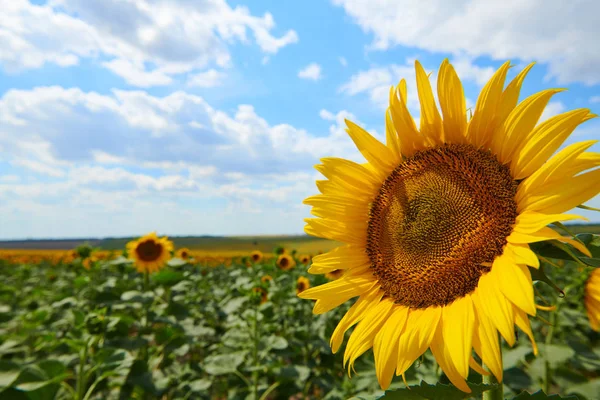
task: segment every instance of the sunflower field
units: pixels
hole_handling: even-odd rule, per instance
[[[140,271],[124,250],[121,254],[82,247],[59,257],[24,251],[3,252],[0,285],[0,399],[345,399],[349,398],[424,399],[456,399],[479,398],[496,383],[483,383],[481,375],[473,372],[468,380],[472,393],[465,393],[452,386],[430,353],[424,353],[405,375],[406,384],[397,376],[384,394],[377,381],[373,357],[361,357],[355,363],[351,378],[344,368],[344,348],[333,355],[329,339],[349,306],[342,306],[322,315],[312,315],[312,303],[297,297],[304,290],[340,278],[340,271],[314,276],[306,273],[314,257],[277,248],[281,254],[264,254],[257,250],[244,257],[216,261],[194,256],[193,250],[177,249],[165,252],[165,264],[155,272]],[[531,323],[539,351],[537,357],[527,336],[517,334],[514,347],[503,342],[504,394],[516,399],[547,398],[539,393],[560,393],[564,399],[596,399],[600,386],[600,335],[592,329],[585,308],[585,283],[592,265],[600,265],[600,236],[579,235],[593,252],[593,259],[548,244],[535,249],[543,260],[537,273],[536,292],[546,306]],[[544,274],[556,270],[554,275]]]

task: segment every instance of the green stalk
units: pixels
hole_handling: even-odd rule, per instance
[[[552,372],[548,358],[548,347],[552,342],[554,333],[558,320],[557,316],[559,307],[562,302],[560,299],[557,302],[555,311],[551,311],[550,318],[550,323],[547,335],[545,339],[545,367],[543,385],[543,391],[548,395],[550,390],[552,379]]]
[[[80,356],[79,370],[76,384],[77,400],[82,400],[84,396],[85,386],[85,378],[84,369],[87,359],[89,343],[89,340],[87,340],[84,349],[81,351]]]
[[[254,363],[253,380],[254,386],[253,390],[254,396],[254,400],[259,400],[258,393],[258,381],[259,377],[258,370],[258,346],[259,342],[258,329],[258,309],[259,305],[258,304],[255,306],[254,325],[254,344],[253,355]]]

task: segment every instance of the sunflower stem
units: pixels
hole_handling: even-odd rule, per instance
[[[552,380],[552,371],[548,357],[549,352],[548,349],[552,342],[554,333],[558,320],[557,316],[559,308],[562,302],[560,298],[556,304],[556,309],[550,313],[550,322],[547,335],[545,339],[545,355],[544,353],[545,361],[544,365],[545,365],[543,385],[543,390],[547,395],[550,391]]]
[[[259,343],[258,326],[258,309],[259,305],[257,303],[255,307],[254,324],[254,341],[253,358],[254,362],[253,381],[254,387],[253,385],[254,400],[258,400],[258,382],[259,378],[258,369],[258,347]]]
[[[489,390],[484,392],[482,396],[483,400],[504,400],[503,389],[503,383],[498,381],[496,377],[490,369],[483,362],[482,365],[489,374],[487,375],[483,375],[483,383],[489,385],[495,385],[495,387]],[[500,338],[498,338],[499,347],[500,351],[500,356],[502,351],[502,342]]]

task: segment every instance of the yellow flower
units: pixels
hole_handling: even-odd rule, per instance
[[[445,59],[439,70],[437,86],[440,113],[426,72],[417,60],[415,67],[421,112],[419,129],[408,111],[406,82],[402,80],[390,93],[390,105],[386,114],[386,145],[382,143],[358,126],[347,120],[348,133],[368,163],[360,164],[337,158],[326,158],[315,168],[327,178],[316,182],[321,194],[305,199],[316,218],[307,219],[306,233],[347,244],[315,258],[309,272],[321,275],[341,268],[346,271],[340,279],[303,291],[299,297],[316,300],[314,314],[324,313],[355,297],[359,297],[331,335],[332,352],[337,352],[348,329],[356,324],[345,349],[344,362],[350,369],[361,354],[373,347],[377,378],[383,390],[388,387],[394,374],[401,376],[428,347],[451,382],[465,392],[471,392],[465,381],[471,368],[481,372],[473,357],[473,349],[498,379],[502,379],[502,361],[497,332],[512,346],[515,342],[515,324],[529,336],[537,353],[528,317],[536,314],[531,276],[527,266],[539,268],[539,260],[528,244],[553,239],[569,243],[588,255],[587,248],[547,227],[549,223],[582,217],[562,213],[594,197],[600,190],[600,170],[586,171],[600,164],[600,154],[585,152],[595,141],[574,143],[550,158],[578,125],[594,116],[586,108],[562,113],[535,126],[552,95],[562,90],[552,89],[536,93],[517,104],[521,85],[532,63],[504,88],[509,62],[504,63],[483,88],[471,119],[467,119],[463,87],[452,66]]]
[[[600,267],[592,271],[585,285],[585,295],[584,300],[587,313],[590,323],[592,329],[600,332]]]
[[[310,262],[311,258],[309,255],[301,255],[299,258],[299,259],[301,263],[306,265],[307,264]]]
[[[309,288],[310,288],[310,281],[305,277],[301,276],[297,279],[296,286],[296,292],[298,295],[303,292]]]
[[[263,253],[257,250],[255,251],[253,251],[250,256],[253,262],[257,263],[261,261],[263,258]]]
[[[266,283],[272,280],[273,279],[270,275],[266,275],[262,277],[261,276],[261,281],[262,283]]]
[[[261,299],[260,304],[263,304],[267,302],[268,298],[268,293],[265,288],[259,287],[255,287],[251,290],[255,293],[260,296]]]
[[[173,243],[166,237],[158,238],[155,232],[152,232],[136,240],[129,242],[126,247],[130,259],[134,260],[136,267],[139,272],[147,272],[151,273],[163,268],[165,264],[171,257],[171,251],[173,251]]]
[[[191,257],[190,250],[187,248],[180,248],[177,252],[176,254],[178,258],[185,260],[189,259]]]
[[[295,267],[295,262],[293,258],[290,255],[286,254],[280,254],[278,257],[277,262],[276,262],[278,267],[282,270],[289,270]]]

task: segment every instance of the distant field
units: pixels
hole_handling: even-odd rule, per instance
[[[244,237],[170,237],[176,248],[186,247],[197,253],[209,255],[221,255],[225,256],[244,255],[254,250],[259,250],[265,253],[272,252],[276,247],[281,246],[291,251],[295,249],[299,253],[316,254],[321,251],[325,252],[341,244],[340,243],[328,240],[303,235],[301,236],[266,236]],[[93,246],[106,250],[122,250],[131,238],[111,238],[102,240],[96,239],[42,240],[8,241],[0,241],[0,249],[27,249],[68,250],[86,242]]]
[[[329,250],[341,244],[330,240],[316,238],[305,235],[297,236],[255,236],[233,237],[213,237],[209,236],[191,237],[170,237],[177,248],[186,247],[198,253],[209,255],[218,255],[227,256],[244,255],[254,250],[259,250],[265,253],[272,252],[276,247],[281,246],[291,251],[295,249],[298,253],[315,254]],[[126,243],[132,238],[108,238],[106,239],[81,239],[45,240],[0,241],[0,249],[26,249],[69,250],[85,242],[105,250],[119,250],[124,248]],[[590,233],[600,233],[600,224],[566,224],[567,228],[574,234],[585,232]]]

